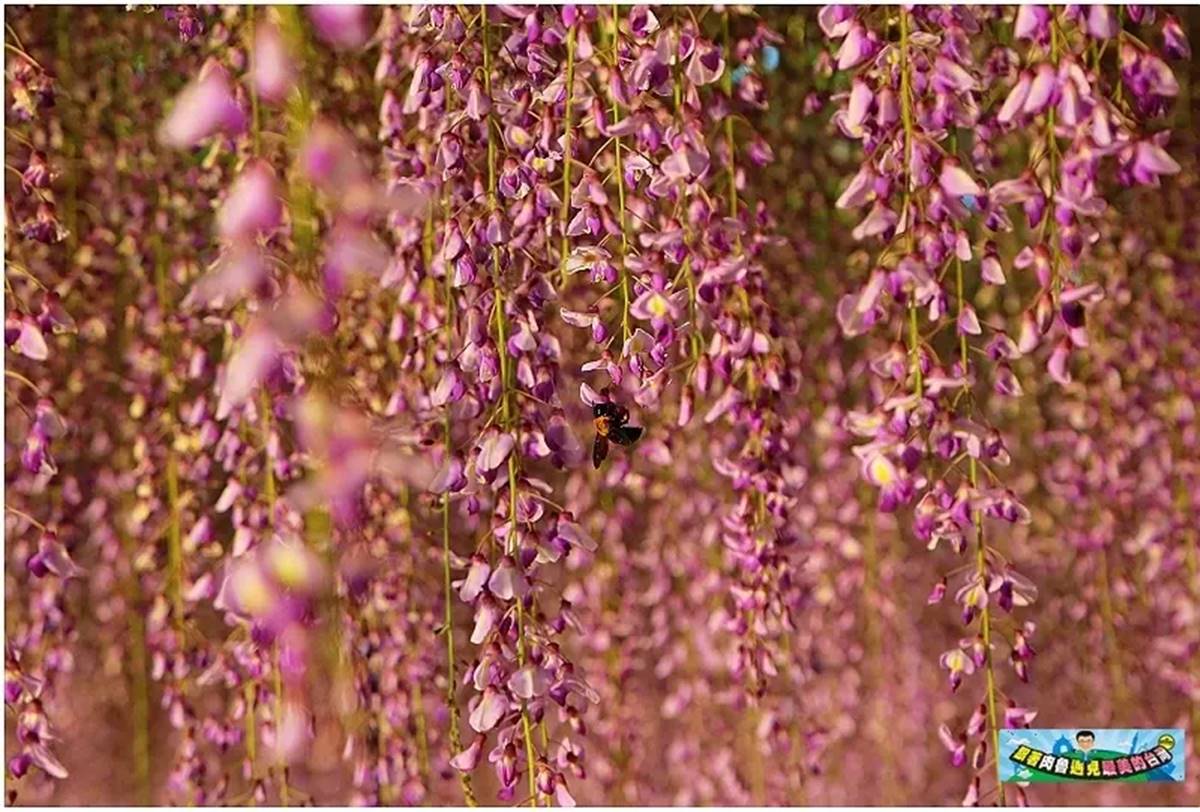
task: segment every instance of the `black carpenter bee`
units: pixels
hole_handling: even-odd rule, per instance
[[[618,445],[629,446],[638,440],[644,431],[642,427],[625,425],[629,418],[629,410],[618,404],[607,401],[594,404],[593,411],[596,434],[593,446],[593,466],[598,469],[608,454],[610,440]]]

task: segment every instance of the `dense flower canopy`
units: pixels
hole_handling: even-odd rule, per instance
[[[1151,6],[207,6],[6,9],[5,578],[6,795],[11,803],[664,805],[1000,804],[1065,801],[1060,791],[998,784],[995,754],[1004,727],[1142,724],[1200,729],[1200,427],[1200,282],[1190,37],[1200,20]],[[1127,785],[1093,787],[1095,802],[1135,802]],[[1136,801],[1178,802],[1182,795],[1139,786]],[[1188,798],[1200,795],[1192,741]]]

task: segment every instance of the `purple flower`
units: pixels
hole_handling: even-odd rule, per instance
[[[486,737],[483,733],[478,733],[472,740],[468,747],[454,756],[449,763],[453,768],[465,773],[473,771],[479,762]]]
[[[1070,343],[1064,339],[1058,343],[1052,353],[1047,363],[1047,369],[1052,379],[1061,385],[1067,385],[1072,381],[1069,365]]]
[[[705,43],[697,43],[685,71],[688,78],[697,85],[705,85],[717,81],[724,72],[725,68],[725,61],[721,53],[721,49],[714,45]]]
[[[69,773],[63,765],[43,743],[35,743],[26,751],[33,764],[41,769],[52,778],[65,779],[69,777]]]
[[[1178,18],[1173,15],[1168,15],[1164,20],[1162,30],[1164,41],[1164,51],[1170,59],[1190,60],[1192,55],[1190,44]]]
[[[253,161],[247,165],[230,190],[217,214],[217,229],[221,237],[228,240],[243,239],[253,239],[256,235],[269,233],[279,226],[282,214],[282,204],[278,196],[274,174],[269,165],[262,161]]]
[[[430,405],[437,408],[459,401],[465,393],[466,388],[456,369],[451,367],[444,370],[441,378],[430,396]]]
[[[57,176],[57,172],[53,171],[44,152],[33,150],[30,155],[29,161],[26,169],[22,174],[22,189],[27,194],[31,193],[34,188],[46,189],[50,188],[51,183]]]
[[[834,39],[844,36],[850,29],[854,16],[855,10],[853,5],[828,5],[821,8],[818,14],[818,22],[824,34],[829,38]]]
[[[1134,180],[1139,184],[1157,186],[1159,177],[1163,175],[1171,175],[1180,172],[1181,167],[1159,144],[1151,140],[1145,140],[1137,143],[1133,151],[1133,159],[1130,171]]]
[[[462,460],[456,455],[451,455],[445,461],[429,485],[429,492],[436,494],[442,494],[459,491],[466,487],[467,481],[465,474],[465,466]]]
[[[245,401],[275,364],[282,348],[274,334],[264,327],[252,327],[244,337],[227,365],[220,389],[220,397],[215,417],[219,420],[223,419]]]
[[[1107,39],[1115,37],[1119,30],[1116,8],[1108,5],[1090,5],[1087,11],[1087,33],[1095,39]]]
[[[529,592],[529,584],[523,572],[511,556],[505,555],[488,580],[488,590],[497,597],[506,601],[524,597]]]
[[[849,70],[861,64],[874,56],[879,47],[873,33],[868,31],[863,25],[855,22],[850,27],[837,54],[837,70]]]
[[[544,695],[549,687],[549,682],[544,670],[535,666],[528,666],[514,673],[509,679],[507,685],[510,692],[519,699],[529,700]]]
[[[282,102],[293,87],[295,80],[295,70],[282,36],[274,24],[265,20],[261,20],[256,23],[256,28],[252,69],[252,79],[256,91],[260,98],[273,103]]]
[[[956,198],[968,195],[978,196],[983,194],[983,190],[959,164],[955,159],[947,158],[943,162],[938,182],[941,188],[950,196]]]
[[[32,316],[26,315],[18,317],[11,315],[6,318],[6,340],[10,348],[18,354],[36,361],[45,361],[49,356],[49,349],[42,332],[37,322]]]
[[[160,137],[167,145],[178,148],[192,147],[206,138],[219,132],[230,134],[240,133],[245,128],[245,114],[234,98],[232,88],[224,68],[211,59],[202,69],[199,77],[185,88],[179,95],[160,129]]]
[[[659,22],[657,18],[647,5],[637,5],[631,9],[627,18],[630,31],[634,38],[644,40],[658,30]]]
[[[67,550],[55,533],[48,531],[40,536],[38,543],[38,551],[30,558],[28,565],[30,572],[36,576],[41,577],[48,573],[64,579],[74,578],[81,578],[86,575],[86,571],[77,566],[71,558]]]
[[[459,596],[466,603],[473,603],[482,592],[488,581],[491,570],[486,558],[476,553],[472,558],[468,572],[459,590]]]
[[[972,658],[966,655],[961,648],[956,648],[943,653],[939,659],[939,664],[948,671],[951,690],[956,690],[961,683],[964,675],[969,675],[974,673],[976,666]]]
[[[502,692],[489,685],[484,689],[482,694],[469,716],[469,725],[478,733],[486,733],[495,727],[510,707],[508,700]]]
[[[966,758],[966,742],[965,738],[954,736],[949,727],[943,724],[938,728],[938,735],[941,742],[951,754],[951,764],[956,767],[962,766],[965,762]]]
[[[1033,73],[1027,70],[1020,72],[1017,82],[1009,92],[1000,110],[997,114],[997,121],[1002,124],[1006,124],[1013,120],[1016,115],[1022,111],[1029,95],[1033,80]]]
[[[1027,95],[1022,106],[1022,112],[1027,115],[1036,115],[1042,112],[1055,103],[1058,98],[1058,76],[1054,66],[1049,63],[1043,62],[1037,66]]]
[[[969,304],[964,304],[957,318],[957,330],[960,335],[980,335],[982,330],[975,311],[973,307]]]
[[[847,336],[856,336],[867,332],[882,315],[883,311],[878,304],[885,286],[887,277],[883,270],[875,269],[863,289],[857,295],[847,294],[839,300],[836,314],[843,333]]]
[[[31,221],[27,221],[21,225],[21,233],[26,239],[30,239],[49,245],[59,243],[68,236],[68,232],[59,222],[54,204],[48,201],[41,201],[37,208],[35,219]]]
[[[366,7],[361,5],[318,5],[308,7],[308,14],[319,37],[327,43],[338,49],[355,49],[366,43],[370,35],[366,17]]]
[[[1014,38],[1030,40],[1043,44],[1049,41],[1051,14],[1045,6],[1037,5],[1023,5],[1018,7],[1013,33]]]

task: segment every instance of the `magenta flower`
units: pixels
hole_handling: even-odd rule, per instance
[[[694,83],[701,86],[717,81],[724,72],[725,68],[725,61],[719,48],[713,45],[697,43],[686,67],[686,75]]]
[[[1043,44],[1049,41],[1051,13],[1044,5],[1022,5],[1018,7],[1013,32],[1013,36],[1017,39],[1031,40]]]
[[[529,592],[529,584],[524,574],[513,559],[506,555],[492,573],[488,581],[488,589],[494,596],[507,601],[516,598],[522,598]]]
[[[160,137],[165,144],[178,148],[193,147],[201,141],[217,133],[236,134],[243,130],[246,122],[244,112],[235,99],[225,69],[218,64],[210,61],[202,69],[199,76],[180,93],[160,129]]]
[[[268,165],[262,162],[254,162],[247,165],[232,187],[217,215],[217,228],[221,237],[228,240],[251,239],[260,234],[268,234],[280,225],[282,205],[278,195],[274,174]]]
[[[515,442],[511,434],[494,431],[490,431],[480,445],[477,460],[477,469],[482,472],[489,472],[494,470],[504,463],[515,446]]]
[[[252,67],[252,80],[259,97],[268,102],[279,103],[285,99],[295,84],[295,70],[281,33],[275,25],[267,21],[258,21],[256,25],[256,29]]]
[[[509,702],[503,692],[489,685],[484,689],[482,694],[469,716],[469,722],[472,728],[479,733],[486,733],[494,728],[509,709]]]
[[[30,155],[26,170],[22,174],[22,190],[29,195],[33,189],[48,189],[53,181],[59,175],[51,167],[44,152],[33,150]]]
[[[354,49],[364,45],[370,35],[366,17],[366,7],[359,5],[316,5],[308,7],[307,11],[318,36],[333,47],[341,49]]]
[[[837,70],[849,70],[861,64],[874,56],[879,47],[873,33],[869,33],[865,27],[855,22],[849,28],[837,54]]]
[[[56,534],[48,531],[42,534],[38,541],[38,551],[29,559],[28,564],[29,571],[37,577],[42,577],[48,573],[64,579],[75,578],[83,578],[86,574],[85,570],[77,566]]]
[[[457,770],[468,773],[475,769],[480,760],[486,738],[484,734],[480,733],[473,737],[470,745],[451,759],[449,764]]]
[[[49,356],[49,348],[45,340],[43,333],[36,320],[30,316],[15,317],[11,315],[6,318],[6,340],[10,348],[18,354],[36,361],[45,361]]]
[[[230,414],[234,408],[245,402],[278,360],[282,347],[277,337],[263,325],[249,328],[226,368],[220,391],[220,398],[216,413],[217,419],[222,419]]]

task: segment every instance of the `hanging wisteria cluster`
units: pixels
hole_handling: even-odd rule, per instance
[[[395,6],[201,6],[6,10],[5,663],[9,803],[469,805],[1021,804],[1067,797],[996,782],[999,730],[1032,726],[1200,726],[1200,542],[1192,515],[1200,493],[1197,171],[1187,19],[1150,6]],[[1181,789],[1096,788],[1096,802],[1200,799],[1200,768]]]

